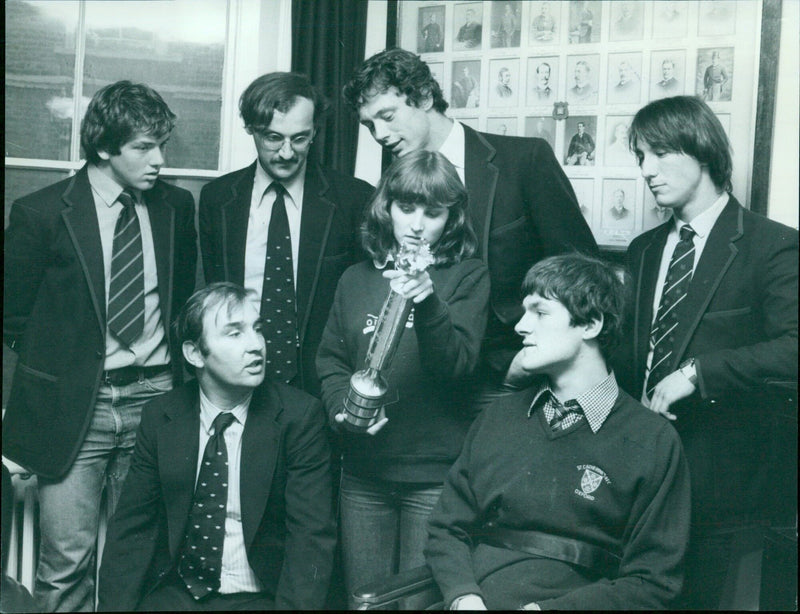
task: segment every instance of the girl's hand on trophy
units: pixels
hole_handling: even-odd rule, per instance
[[[384,278],[390,279],[390,287],[404,298],[408,300],[412,300],[416,304],[424,300],[429,296],[434,293],[433,283],[427,271],[422,271],[415,275],[410,275],[398,270],[385,270],[382,274]]]

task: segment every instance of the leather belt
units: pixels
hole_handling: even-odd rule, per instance
[[[171,372],[170,365],[141,366],[129,366],[103,372],[102,382],[108,385],[122,386],[148,378],[152,378],[163,373]]]
[[[523,531],[504,529],[489,525],[485,528],[485,532],[479,540],[488,545],[529,553],[538,556],[558,560],[583,567],[610,578],[617,577],[621,557],[605,549],[586,542],[570,538],[533,531]]]

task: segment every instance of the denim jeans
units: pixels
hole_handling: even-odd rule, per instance
[[[442,484],[404,483],[362,479],[345,473],[342,477],[340,492],[341,537],[345,576],[350,608],[356,607],[351,597],[353,591],[364,584],[383,579],[395,574],[425,564],[423,549],[427,540],[427,520],[442,491]],[[405,609],[418,609],[418,605],[413,598],[400,605]]]
[[[105,488],[107,517],[111,518],[129,467],[140,419],[142,404],[172,389],[172,374],[168,372],[122,386],[101,384],[90,426],[75,461],[66,475],[57,480],[38,478],[41,540],[34,595],[43,611],[95,611],[96,547],[102,495]]]

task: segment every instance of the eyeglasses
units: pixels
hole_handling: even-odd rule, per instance
[[[252,131],[269,150],[277,151],[283,148],[284,144],[288,142],[291,148],[295,151],[303,151],[307,149],[313,140],[314,133],[297,135],[291,137],[282,135],[275,132],[268,132],[257,130]]]

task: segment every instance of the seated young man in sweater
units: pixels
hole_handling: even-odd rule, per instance
[[[515,360],[525,370],[538,376],[532,386],[498,400],[478,417],[467,436],[460,456],[450,471],[439,502],[430,519],[426,559],[450,609],[651,609],[668,607],[681,590],[683,557],[689,532],[690,496],[689,473],[680,440],[673,427],[618,388],[605,356],[620,334],[625,287],[611,266],[588,256],[572,254],[545,258],[530,269],[523,284],[525,313],[515,328],[525,345]]]

